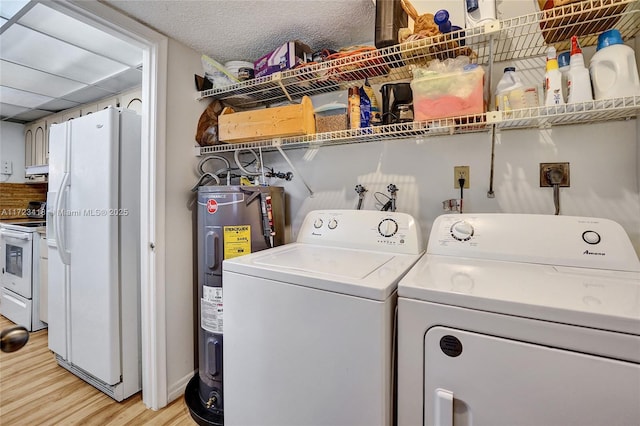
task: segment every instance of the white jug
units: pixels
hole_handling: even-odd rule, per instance
[[[640,83],[634,50],[622,42],[622,38],[619,31],[615,29],[611,29],[602,33],[598,38],[597,50],[591,60],[589,69],[595,98],[597,100],[611,98],[633,96],[640,96]]]

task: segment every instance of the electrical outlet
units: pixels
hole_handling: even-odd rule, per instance
[[[0,174],[9,175],[13,174],[12,167],[12,161],[8,160],[3,160],[1,164],[0,170]]]
[[[566,162],[561,163],[540,163],[540,187],[552,187],[553,185],[549,180],[548,176],[548,172],[558,171],[562,174],[562,178],[560,182],[559,187],[570,187],[570,163]]]
[[[464,189],[470,188],[470,170],[469,166],[454,166],[454,188],[459,190],[460,186],[458,179],[465,178]]]

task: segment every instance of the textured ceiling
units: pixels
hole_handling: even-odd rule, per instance
[[[178,41],[222,63],[233,60],[244,60],[252,62],[286,42],[297,39],[308,45],[315,51],[325,48],[334,49],[359,44],[372,44],[374,38],[375,16],[375,6],[372,0],[192,0],[185,1],[138,0],[100,0],[165,35]]]

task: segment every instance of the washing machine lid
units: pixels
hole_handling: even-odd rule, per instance
[[[398,296],[413,299],[471,309],[619,332],[640,335],[640,273],[547,265],[452,257],[426,254],[398,284]]]
[[[385,300],[396,290],[398,281],[422,255],[413,255],[351,249],[300,243],[294,243],[223,261],[223,273],[230,272],[238,273],[296,285],[381,301]]]

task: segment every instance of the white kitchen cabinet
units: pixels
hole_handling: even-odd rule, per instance
[[[81,116],[81,110],[82,109],[78,108],[73,110],[64,111],[62,115],[62,121],[69,121],[69,120],[77,118]]]
[[[33,125],[25,126],[25,168],[34,165],[35,161],[34,156],[35,152],[34,147],[34,131],[35,129]]]
[[[46,134],[45,145],[46,149],[45,152],[46,160],[46,164],[48,164],[49,154],[49,135],[52,124],[58,124],[63,122],[63,114],[55,114],[46,117]]]
[[[97,103],[97,111],[108,108],[109,106],[114,107],[114,108],[119,106],[119,97],[117,96],[113,97],[102,100],[101,101]]]
[[[40,319],[44,322],[48,323],[48,248],[46,240],[46,233],[39,233],[39,252],[40,256],[39,261],[40,297],[39,307]]]
[[[47,136],[46,127],[46,121],[43,120],[36,123],[34,135],[34,155],[35,165],[43,165],[47,164],[46,159],[46,154],[47,150],[46,145]]]
[[[98,104],[88,104],[90,105],[85,105],[81,107],[80,112],[81,110],[81,116],[85,116],[96,112],[98,111]]]
[[[61,123],[63,120],[63,114],[53,114],[46,117],[47,124],[47,128],[50,129],[51,125]]]
[[[120,105],[122,108],[131,109],[135,111],[139,114],[141,114],[142,108],[142,94],[140,89],[137,89],[122,93],[120,96]]]
[[[80,108],[81,112],[81,116],[85,116],[99,111],[103,109],[110,107],[108,106],[117,107],[118,105],[119,99],[117,96],[115,97],[106,98],[96,103],[84,105]]]
[[[47,129],[45,120],[40,120],[25,127],[25,167],[43,165],[47,164],[47,139],[46,135]]]

